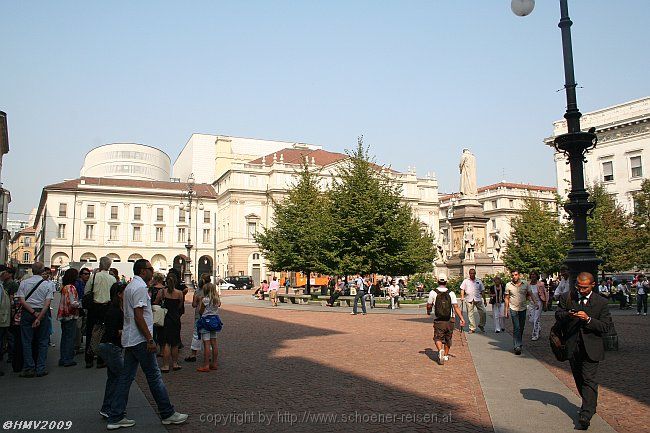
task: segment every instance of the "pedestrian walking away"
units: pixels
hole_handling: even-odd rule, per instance
[[[650,289],[650,282],[644,274],[640,274],[638,279],[637,286],[637,315],[643,314],[643,316],[647,316],[648,305],[647,301],[648,297],[648,293]]]
[[[76,323],[79,318],[79,310],[80,304],[76,288],[74,284],[78,276],[78,271],[74,268],[70,268],[65,271],[62,280],[61,296],[57,314],[57,318],[61,323],[60,357],[58,366],[69,367],[77,365],[76,361],[74,361],[75,350],[74,345],[74,341],[76,334]]]
[[[98,348],[99,354],[106,363],[107,367],[107,376],[103,401],[102,406],[99,412],[102,417],[107,418],[110,411],[111,403],[115,396],[117,381],[122,371],[124,364],[121,337],[123,326],[123,296],[126,285],[120,281],[113,284],[110,294],[111,300],[104,320],[105,330]]]
[[[117,281],[109,272],[112,262],[111,258],[105,256],[100,258],[99,267],[90,278],[85,287],[84,296],[82,303],[83,307],[87,309],[87,318],[85,350],[85,356],[86,368],[92,368],[95,356],[90,347],[93,330],[96,325],[102,323],[110,301],[110,288]],[[97,360],[97,368],[102,368],[106,366],[103,360],[98,355]]]
[[[137,372],[138,366],[142,369],[164,425],[175,424],[181,424],[187,420],[188,415],[176,412],[169,399],[167,389],[162,379],[162,375],[156,361],[156,346],[152,336],[153,330],[153,314],[147,288],[147,284],[153,276],[153,268],[148,260],[138,259],[134,264],[133,269],[134,277],[126,288],[123,297],[123,306],[124,320],[121,341],[124,351],[124,366],[117,380],[113,398],[110,406],[107,429],[112,430],[124,427],[130,427],[135,425],[135,421],[128,419],[124,416],[127,407],[129,390]]]
[[[221,329],[222,324],[218,314],[218,309],[221,305],[220,295],[213,284],[207,283],[204,287],[204,295],[201,302],[200,311],[201,316],[197,323],[197,330],[203,343],[204,355],[204,365],[196,369],[200,372],[207,372],[218,369],[218,357],[217,334]]]
[[[567,294],[562,294],[555,316],[564,334],[567,353],[575,383],[582,401],[576,429],[585,430],[589,428],[591,419],[596,412],[598,393],[597,373],[599,362],[604,360],[604,350],[603,337],[612,329],[612,322],[608,306],[608,301],[593,291],[595,284],[594,276],[586,271],[578,275],[575,287]]]
[[[433,327],[435,332],[433,338],[438,354],[438,364],[442,365],[449,360],[449,352],[452,345],[453,332],[455,321],[455,315],[459,317],[461,329],[465,326],[465,321],[458,305],[458,301],[454,292],[447,289],[447,278],[445,274],[438,275],[438,287],[430,291],[427,303],[427,314],[430,315],[433,311],[434,319]]]
[[[469,277],[462,282],[460,288],[460,296],[461,302],[466,301],[467,305],[469,322],[469,332],[473,334],[476,330],[476,314],[479,314],[479,322],[478,327],[483,333],[485,330],[487,301],[485,298],[485,288],[482,281],[476,278],[476,270],[472,268],[469,271]]]
[[[511,273],[511,281],[506,285],[505,294],[505,310],[506,318],[511,317],[513,325],[513,334],[514,352],[517,356],[522,354],[523,336],[527,312],[527,300],[532,300],[532,293],[529,284],[521,280],[518,270],[513,270]]]

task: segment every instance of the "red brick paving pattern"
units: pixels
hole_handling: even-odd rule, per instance
[[[197,373],[195,364],[183,363],[183,370],[164,375],[171,399],[179,411],[190,413],[190,420],[186,425],[172,427],[168,430],[187,432],[202,431],[361,431],[365,432],[412,431],[493,432],[483,395],[467,346],[460,345],[459,334],[455,335],[452,361],[440,367],[430,358],[435,358],[431,322],[424,316],[374,314],[353,316],[346,314],[228,306],[225,298],[221,314],[225,325],[220,337],[219,371],[209,373]],[[392,422],[342,422],[343,415],[359,420],[372,416],[438,414],[438,423],[405,419]],[[183,320],[183,337],[188,347],[192,316],[189,309]],[[308,420],[320,414],[337,415],[337,422]],[[269,425],[258,423],[260,411],[273,417]],[[217,426],[204,422],[206,414],[216,414]],[[138,383],[150,399],[144,378],[139,374]],[[281,423],[277,413],[289,412]],[[239,415],[239,426],[229,415]],[[452,422],[445,422],[444,415],[450,413]],[[292,426],[291,415],[298,418]]]
[[[650,321],[648,317],[614,315],[613,319],[619,338],[619,352],[606,352],[606,360],[599,364],[598,378],[600,383],[597,413],[620,433],[630,433],[650,432]],[[548,343],[548,333],[554,321],[553,316],[543,316],[543,327],[539,341],[530,341],[531,323],[526,324],[524,346],[577,395],[575,386],[568,362],[562,363],[557,361],[550,351]]]

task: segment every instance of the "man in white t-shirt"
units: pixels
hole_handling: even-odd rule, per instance
[[[139,365],[146,376],[150,391],[157,404],[159,413],[164,425],[175,424],[181,424],[187,420],[188,415],[176,412],[169,399],[167,390],[162,380],[162,376],[156,360],[156,345],[153,339],[153,316],[150,297],[148,293],[147,284],[153,276],[153,269],[149,261],[144,259],[139,259],[133,265],[134,277],[125,289],[123,297],[124,322],[121,340],[124,351],[124,366],[117,381],[114,397],[108,415],[107,429],[112,430],[124,427],[130,427],[135,425],[135,421],[126,418],[125,415],[130,387],[135,377]]]
[[[461,327],[465,326],[465,322],[456,297],[455,293],[446,287],[447,282],[447,278],[445,274],[438,275],[438,287],[430,291],[427,304],[427,314],[434,313],[434,342],[438,351],[438,363],[442,365],[449,360],[449,351],[451,346],[455,321],[454,312],[459,318]]]

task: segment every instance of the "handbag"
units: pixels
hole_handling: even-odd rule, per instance
[[[103,336],[105,331],[105,327],[104,323],[97,323],[93,328],[91,336],[90,344],[90,348],[93,354],[98,354],[98,347],[101,342]]]
[[[164,306],[164,295],[162,301],[161,300],[162,305],[152,305],[153,322],[154,326],[160,327],[164,327],[165,317],[167,313],[167,309]]]
[[[559,322],[556,322],[554,326],[551,329],[549,335],[549,341],[550,347],[557,360],[563,362],[568,359],[568,354],[567,350],[565,337],[563,333]]]

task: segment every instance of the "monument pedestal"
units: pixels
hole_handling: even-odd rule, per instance
[[[487,225],[489,218],[485,217],[483,207],[478,200],[470,198],[462,198],[454,207],[453,216],[448,220],[451,227],[451,255],[446,264],[449,276],[468,276],[469,269],[475,269],[479,278],[487,274],[495,274],[495,266],[494,259],[487,254],[487,244],[488,240]],[[473,239],[474,248],[473,255],[466,250],[469,239]]]

